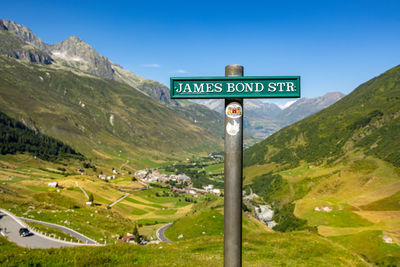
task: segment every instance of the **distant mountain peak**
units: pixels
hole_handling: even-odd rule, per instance
[[[0,24],[2,24],[4,29],[15,34],[17,36],[23,41],[36,47],[46,52],[47,52],[47,47],[45,43],[38,37],[27,27],[10,20],[4,20],[0,19]]]
[[[74,35],[73,35],[69,37],[65,40],[69,40],[79,42],[83,42],[78,36]]]
[[[102,77],[112,79],[114,71],[112,67],[112,62],[107,58],[101,55],[93,49],[93,47],[88,44],[78,37],[74,35],[69,37],[63,41],[58,43],[54,45],[48,46],[51,53],[55,58],[63,60],[75,67],[80,69]]]
[[[32,62],[37,62],[47,64],[59,64],[77,69],[83,72],[92,74],[101,77],[115,80],[129,85],[137,89],[143,93],[164,104],[178,106],[177,102],[169,97],[169,88],[157,82],[146,79],[124,69],[107,58],[101,55],[90,45],[77,36],[73,35],[62,41],[56,44],[52,45],[44,43],[41,39],[34,35],[30,29],[13,21],[0,19],[0,30],[9,32],[16,36],[9,37],[4,34],[3,39],[7,39],[7,43],[13,43],[12,49],[6,53],[1,53],[19,59],[23,59]],[[0,41],[0,53],[3,48]],[[25,48],[27,44],[32,47]],[[19,48],[24,47],[24,49]]]

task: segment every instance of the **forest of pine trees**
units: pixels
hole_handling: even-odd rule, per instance
[[[84,156],[69,146],[54,138],[36,132],[28,128],[24,124],[9,117],[0,111],[0,153],[4,155],[7,154],[12,154],[28,152],[37,157],[49,161],[54,161],[67,158],[73,158],[83,160]]]

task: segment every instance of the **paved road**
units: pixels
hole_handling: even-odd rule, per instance
[[[10,215],[0,211],[0,227],[2,230],[2,235],[6,236],[8,240],[17,244],[23,247],[34,248],[53,248],[66,247],[70,247],[78,245],[70,242],[58,241],[54,239],[48,238],[38,234],[34,233],[33,235],[25,237],[21,237],[19,234],[19,229],[26,226],[16,218]]]
[[[129,196],[129,193],[127,193],[125,194],[121,197],[112,203],[108,205],[108,207],[112,207],[113,206],[124,199],[125,198]]]
[[[40,221],[22,217],[20,217],[20,219],[25,221],[38,223],[44,225],[49,226],[55,228],[72,236],[76,238],[84,243],[91,244],[98,244],[97,242],[75,231],[67,227],[66,227],[56,224]]]
[[[160,241],[167,242],[173,242],[171,241],[167,238],[166,238],[164,234],[167,229],[172,225],[172,223],[168,223],[170,224],[165,225],[158,229],[156,233],[157,237]]]
[[[77,187],[81,188],[80,189],[84,194],[89,201],[89,197],[85,190],[83,188],[79,186],[78,182],[75,182]]]

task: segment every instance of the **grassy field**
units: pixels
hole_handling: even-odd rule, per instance
[[[19,216],[55,223],[69,227],[101,243],[114,243],[118,237],[132,231],[135,221],[139,226],[139,231],[149,238],[156,238],[155,232],[162,223],[171,222],[186,215],[192,208],[194,202],[201,203],[209,196],[190,197],[191,202],[187,202],[187,196],[173,194],[166,188],[153,187],[147,190],[136,190],[142,188],[142,184],[132,181],[132,176],[125,171],[118,175],[115,180],[108,182],[103,181],[96,177],[96,173],[88,169],[86,175],[77,175],[76,170],[80,165],[74,162],[67,166],[54,163],[45,162],[27,155],[17,155],[13,156],[0,156],[0,163],[3,167],[0,174],[0,206],[7,209]],[[86,205],[87,198],[78,186],[84,189],[88,195],[94,195],[94,206]],[[111,209],[107,206],[115,201],[127,192],[129,192],[129,196],[116,204]],[[51,188],[47,184],[55,181],[59,183],[59,188]],[[110,169],[100,167],[101,171],[111,173]],[[63,172],[58,171],[61,167],[67,170]]]
[[[92,238],[101,243],[114,244],[119,236],[132,231],[135,223],[139,226],[139,232],[150,239],[155,237],[156,230],[169,221],[174,223],[166,232],[166,236],[178,243],[173,245],[161,244],[166,254],[165,258],[154,262],[148,255],[161,248],[151,246],[140,251],[144,255],[136,258],[107,259],[107,263],[127,265],[130,259],[139,265],[147,262],[164,267],[167,261],[177,250],[187,254],[201,251],[210,257],[210,261],[194,255],[189,258],[201,265],[210,265],[210,262],[221,261],[223,257],[211,248],[222,250],[221,237],[223,233],[223,198],[210,196],[191,197],[191,202],[187,202],[184,195],[173,195],[167,188],[153,187],[147,190],[136,190],[142,186],[132,180],[126,171],[119,174],[115,180],[108,182],[98,179],[95,172],[90,170],[84,175],[77,175],[75,163],[64,167],[67,171],[59,172],[60,164],[44,162],[26,155],[0,156],[0,164],[8,166],[0,169],[1,206],[20,216],[41,220],[67,226]],[[290,190],[286,191],[288,199],[296,199],[295,215],[308,220],[308,224],[317,226],[320,235],[302,232],[287,234],[273,233],[263,224],[248,215],[243,217],[244,250],[244,260],[250,266],[264,266],[266,258],[281,253],[289,253],[293,258],[280,258],[272,260],[271,265],[290,264],[308,265],[317,264],[328,265],[340,258],[345,262],[361,266],[365,264],[364,259],[372,263],[386,263],[398,259],[398,231],[400,223],[396,202],[397,198],[397,180],[390,175],[396,172],[383,162],[376,159],[367,159],[374,161],[376,168],[371,168],[361,176],[354,169],[362,167],[362,162],[333,166],[300,166],[295,169],[279,172],[288,183]],[[363,251],[355,245],[364,238],[370,238],[372,242],[379,241],[384,249]],[[110,254],[133,249],[140,249],[118,245],[105,248]],[[77,184],[94,197],[94,206],[85,205],[87,199]],[[310,249],[324,245],[327,250],[321,252],[324,257],[314,255]],[[295,249],[300,250],[304,249],[307,256],[295,262]],[[329,212],[317,212],[313,209],[317,206],[330,206],[333,210]],[[262,172],[252,168],[245,178],[253,179]],[[130,195],[109,209],[108,205],[122,196],[128,191]],[[392,238],[395,244],[383,244],[383,234]],[[43,253],[43,259],[51,261],[53,256],[37,249],[38,254]],[[56,181],[62,186],[58,188],[49,188],[46,183]],[[187,261],[183,258],[176,261],[176,266],[184,266]],[[307,245],[302,247],[299,242],[303,239],[307,240]],[[214,170],[218,171],[221,166],[213,165]],[[392,210],[384,210],[388,203]],[[103,168],[102,172],[110,172],[108,168]],[[275,242],[274,248],[269,247],[271,242]],[[371,176],[378,177],[374,179],[365,178]],[[344,176],[347,182],[340,182]],[[78,253],[73,250],[64,253]],[[273,248],[274,252],[264,250]],[[370,207],[381,207],[374,210]],[[292,248],[284,248],[284,244]],[[380,194],[374,194],[378,189]],[[337,255],[340,250],[341,256]]]
[[[400,263],[400,211],[399,201],[400,187],[400,177],[398,168],[386,162],[371,156],[366,156],[360,152],[349,152],[339,164],[323,164],[316,166],[310,164],[302,163],[297,167],[278,172],[276,164],[267,164],[262,166],[254,165],[245,169],[246,180],[243,184],[250,184],[259,176],[274,170],[278,173],[288,184],[290,190],[278,191],[277,194],[286,193],[282,195],[276,195],[280,200],[294,201],[295,205],[294,213],[297,217],[307,220],[308,225],[318,227],[318,233],[344,245],[374,263],[390,261],[390,256]],[[389,249],[370,249],[366,250],[354,249],[362,242],[375,243],[372,247],[379,246],[391,248]],[[383,233],[392,239],[394,244],[384,244]],[[314,210],[318,207],[331,207],[332,211],[328,212]]]
[[[372,230],[368,231],[364,231],[356,234],[331,237],[329,238],[332,240],[339,243],[353,251],[357,253],[363,257],[368,258],[372,262],[378,265],[389,266],[395,266],[400,264],[400,251],[399,247],[395,244],[390,244],[383,242],[382,237],[384,235],[382,231]]]
[[[144,246],[136,246],[128,244],[109,245],[105,247],[87,247],[41,250],[20,248],[0,236],[0,265],[5,266],[46,266],[50,265],[65,266],[146,266],[186,266],[190,265],[203,266],[223,266],[223,237],[219,236],[205,236],[187,241]],[[245,235],[243,245],[243,266],[365,266],[369,266],[362,258],[350,252],[341,246],[337,245],[330,241],[306,232],[302,232],[285,234],[283,233],[262,233]]]

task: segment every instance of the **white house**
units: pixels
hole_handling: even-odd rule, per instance
[[[214,187],[214,185],[206,185],[208,186],[203,186],[204,189],[208,191],[212,190]]]
[[[111,180],[115,179],[115,175],[111,175],[113,176],[107,176],[107,180]]]
[[[331,212],[332,211],[332,207],[328,206],[327,206],[323,208],[323,211],[327,212]]]
[[[194,190],[189,190],[189,193],[193,195],[196,195],[198,193]]]
[[[221,193],[221,190],[219,189],[213,189],[212,188],[211,193],[218,195],[222,194]]]
[[[49,187],[53,187],[54,188],[58,187],[58,182],[49,182],[48,185]]]

